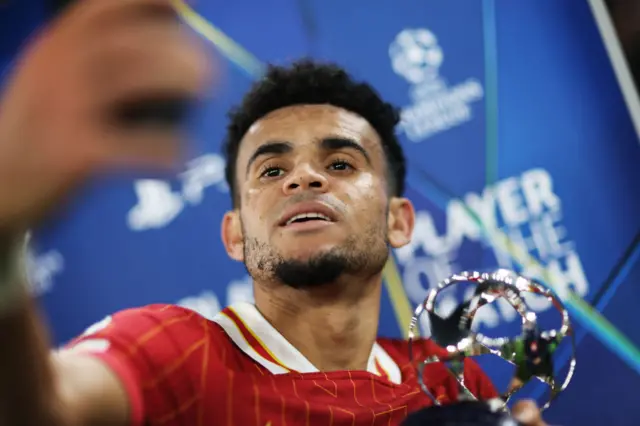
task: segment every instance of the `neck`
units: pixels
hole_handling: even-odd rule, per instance
[[[325,285],[320,288],[308,289],[296,289],[280,284],[255,283],[255,298],[257,308],[270,323],[320,371],[355,370],[366,370],[369,357],[377,335],[381,290],[381,276],[377,275],[363,281],[353,277],[345,278],[342,282]]]

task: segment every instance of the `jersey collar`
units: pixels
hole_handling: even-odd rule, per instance
[[[246,354],[274,374],[285,374],[290,372],[309,373],[320,371],[309,361],[267,321],[253,304],[243,302],[234,304],[226,308],[214,317],[213,321],[220,325],[235,344]],[[393,383],[401,384],[401,375],[400,368],[387,352],[375,341],[368,362],[367,372],[384,377]]]

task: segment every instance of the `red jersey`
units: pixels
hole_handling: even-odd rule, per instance
[[[408,413],[431,404],[430,400],[419,388],[414,368],[409,363],[407,341],[381,338],[373,345],[367,371],[350,371],[320,372],[278,332],[270,325],[252,304],[242,303],[226,308],[211,321],[190,310],[171,305],[156,305],[122,311],[94,325],[68,346],[73,350],[84,351],[103,360],[120,378],[129,396],[131,408],[131,426],[175,426],[254,425],[259,426],[302,425],[386,425],[399,425]],[[426,368],[425,381],[434,396],[444,403],[457,399],[458,385],[442,364],[431,364]],[[473,361],[466,360],[465,385],[480,398],[487,399],[498,396],[492,384]],[[444,350],[425,339],[417,345],[423,355],[440,353]]]

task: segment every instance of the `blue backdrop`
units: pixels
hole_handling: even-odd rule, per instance
[[[203,107],[194,125],[193,154],[180,176],[166,180],[121,176],[97,177],[54,226],[38,231],[31,260],[34,281],[52,324],[56,342],[63,342],[114,310],[155,302],[177,302],[210,316],[230,302],[251,299],[251,284],[242,265],[229,261],[219,239],[219,224],[223,213],[230,205],[219,148],[223,136],[226,110],[238,101],[260,70],[251,57],[241,56],[244,48],[260,62],[284,62],[305,55],[337,61],[359,77],[372,82],[386,98],[402,107],[402,122],[398,130],[410,162],[408,193],[417,206],[418,220],[412,245],[394,253],[403,286],[386,285],[380,335],[399,336],[405,333],[406,303],[415,306],[438,280],[463,269],[502,267],[520,270],[533,277],[548,273],[561,296],[571,289],[594,305],[633,341],[640,342],[635,310],[640,299],[640,267],[637,262],[640,202],[636,185],[640,178],[640,151],[637,138],[588,4],[582,0],[445,0],[416,1],[236,0],[232,2],[196,2],[196,10],[212,25],[206,34],[220,46],[224,78],[213,101]],[[587,335],[578,346],[578,370],[573,383],[546,415],[551,424],[640,424],[636,392],[640,377],[594,338]],[[32,1],[0,11],[2,61],[7,64],[20,41],[43,17],[42,6]],[[515,313],[501,305],[484,309],[480,321],[487,332],[500,334],[516,323]],[[483,239],[483,229],[491,236],[507,236],[513,244],[509,251]],[[544,301],[530,299],[544,320],[554,313]],[[513,250],[537,260],[522,268]],[[477,212],[481,225],[468,214],[466,206]],[[237,46],[211,29],[225,33]]]

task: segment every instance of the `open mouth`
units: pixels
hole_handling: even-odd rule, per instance
[[[302,213],[293,216],[284,223],[284,226],[288,226],[295,223],[303,223],[315,221],[332,222],[331,218],[323,214],[319,213]]]
[[[279,226],[302,231],[305,230],[314,230],[319,229],[337,222],[338,217],[336,211],[329,206],[319,202],[303,202],[291,206],[284,211],[278,223]]]

